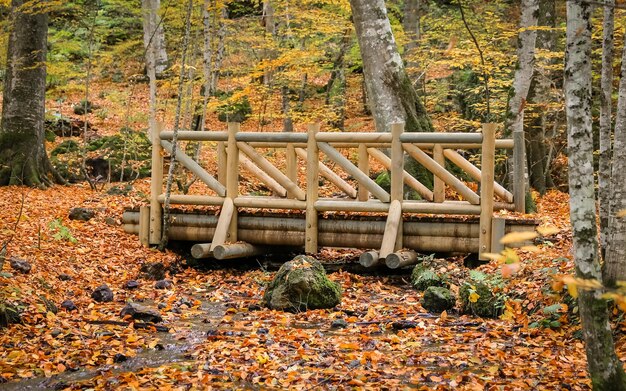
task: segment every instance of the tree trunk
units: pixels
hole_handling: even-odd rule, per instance
[[[518,63],[513,82],[513,95],[509,101],[508,106],[505,126],[508,131],[512,132],[514,140],[516,134],[524,135],[524,110],[534,71],[534,60],[537,31],[531,28],[537,25],[539,4],[537,0],[522,0],[520,22],[520,32],[518,38],[518,47],[517,51]],[[526,162],[524,143],[522,141],[519,152],[522,157],[523,162],[522,167],[513,167],[512,170],[524,170],[524,175],[515,176],[515,178],[523,178],[524,182],[528,184],[528,179],[527,170],[524,166]],[[523,136],[516,139],[525,140]]]
[[[424,107],[415,90],[406,72],[400,56],[387,14],[384,0],[350,0],[357,37],[363,62],[364,74],[368,103],[374,117],[377,131],[382,132],[390,132],[392,123],[405,122],[405,130],[411,132],[429,132],[434,130]]]
[[[160,8],[160,0],[142,0],[142,7],[144,14],[143,20],[144,42],[144,46],[147,50],[150,44],[154,50],[154,63],[156,75],[159,78],[167,68],[168,64],[168,59],[166,49],[165,37],[162,20],[157,16]]]
[[[567,35],[565,73],[565,93],[568,135],[569,164],[570,214],[573,237],[573,251],[577,277],[600,280],[601,276],[599,259],[595,208],[591,104],[591,5],[583,2],[568,1],[567,6]],[[587,355],[588,366],[594,389],[601,390],[625,390],[626,386],[622,365],[615,353],[606,301],[602,297],[602,289],[580,291],[579,308]]]
[[[407,42],[404,48],[406,53],[417,47],[417,42],[420,38],[421,34],[421,29],[420,22],[422,11],[422,0],[406,0],[404,6],[404,11],[403,28],[407,38]]]
[[[0,185],[22,185],[44,187],[53,183],[47,174],[54,173],[45,152],[44,127],[46,74],[46,56],[48,17],[47,13],[23,12],[19,9],[24,5],[24,0],[12,0],[12,15],[13,21],[8,44],[6,79],[4,85],[2,118],[0,124]],[[57,175],[56,180],[62,180]]]
[[[547,145],[552,142],[546,135],[557,119],[557,115],[549,107],[549,103],[554,101],[555,97],[552,93],[552,86],[554,78],[560,78],[549,68],[555,65],[555,61],[549,58],[544,60],[542,65],[535,62],[535,70],[527,100],[533,104],[533,119],[526,130],[528,161],[530,185],[541,194],[545,194],[547,188],[553,185],[550,177]],[[556,27],[556,4],[555,0],[540,1],[538,13],[538,25],[552,29]],[[554,52],[557,38],[555,31],[551,30],[538,30],[537,35],[536,48],[545,52]]]
[[[600,146],[599,153],[598,193],[599,197],[600,225],[600,239],[601,249],[605,252],[608,245],[608,228],[610,208],[611,164],[611,137],[612,121],[611,117],[612,107],[613,75],[614,41],[613,43],[614,27],[614,0],[606,0],[604,9],[602,60],[599,130],[600,134],[599,139]]]
[[[626,146],[626,47],[623,48],[621,74],[615,124],[610,195],[610,209],[608,219],[608,232],[604,275],[605,283],[609,286],[613,286],[619,281],[626,281],[626,217],[617,217],[617,213],[626,209],[626,163],[624,153]]]

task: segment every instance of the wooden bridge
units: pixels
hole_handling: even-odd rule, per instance
[[[137,234],[144,245],[157,244],[162,239],[162,207],[166,197],[163,191],[163,154],[172,152],[173,141],[205,142],[211,148],[208,155],[217,158],[216,173],[210,172],[179,148],[176,152],[176,160],[202,182],[202,194],[171,194],[168,201],[173,205],[194,205],[195,211],[172,213],[169,239],[202,242],[191,247],[193,256],[200,258],[228,259],[265,253],[272,246],[302,247],[308,253],[316,253],[320,246],[370,249],[361,258],[361,263],[369,267],[383,262],[393,268],[416,262],[416,252],[471,252],[480,254],[500,251],[499,239],[507,232],[535,229],[535,220],[494,218],[494,210],[508,209],[523,212],[525,191],[521,180],[511,192],[494,181],[495,149],[514,149],[514,140],[495,138],[495,124],[485,124],[479,133],[404,133],[404,124],[393,124],[391,133],[320,132],[320,125],[309,125],[307,133],[240,132],[239,123],[229,123],[227,131],[166,131],[153,131],[151,202],[137,212],[126,212],[123,219],[126,231]],[[434,182],[432,191],[403,168],[407,154],[433,174]],[[273,191],[271,196],[240,193],[240,171],[244,171]],[[378,162],[390,172],[390,193],[370,178],[370,159]],[[479,194],[446,167],[446,160],[459,168],[480,185]],[[319,196],[321,178],[342,192],[342,197],[324,198]],[[457,150],[480,150],[481,160],[480,169],[464,158]],[[279,151],[285,162],[273,164],[264,153]],[[422,200],[406,200],[405,188],[414,190]],[[298,183],[299,170],[306,170],[306,183]],[[336,170],[342,169],[350,179],[343,179]],[[446,199],[446,189],[454,195],[454,199]]]

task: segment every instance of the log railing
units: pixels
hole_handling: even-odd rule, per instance
[[[307,133],[295,133],[241,132],[238,123],[228,123],[228,131],[178,131],[178,141],[210,142],[216,145],[215,156],[217,163],[216,176],[209,172],[178,148],[176,161],[196,176],[209,190],[203,195],[171,194],[170,204],[207,205],[222,207],[211,245],[196,249],[204,253],[210,253],[223,244],[238,242],[238,208],[298,210],[306,211],[305,251],[313,253],[318,249],[318,215],[324,212],[378,212],[388,214],[381,248],[375,255],[383,260],[393,253],[397,264],[411,258],[411,254],[402,253],[402,213],[408,213],[480,215],[479,253],[491,252],[493,209],[515,209],[515,201],[512,193],[494,181],[494,149],[513,147],[513,140],[495,140],[495,124],[485,124],[481,133],[404,133],[404,124],[393,124],[391,133],[335,133],[321,132],[318,124],[309,125]],[[144,209],[140,218],[140,238],[146,245],[160,242],[162,213],[161,208],[165,198],[163,191],[163,153],[171,153],[173,132],[157,128],[153,133],[151,198],[149,212]],[[273,192],[273,196],[239,194],[239,178],[241,169],[257,179]],[[420,182],[403,168],[406,155],[412,158],[434,175],[434,185],[432,190]],[[377,161],[390,172],[391,188],[389,193],[370,178],[370,159]],[[346,194],[344,198],[319,198],[319,182],[320,176]],[[480,195],[446,168],[446,159],[480,184]],[[280,169],[258,150],[264,148],[285,149],[285,159]],[[482,149],[481,170],[467,160],[456,150]],[[323,156],[350,176],[352,184],[324,163]],[[418,201],[405,199],[404,192],[405,185],[414,190],[423,199]],[[460,199],[446,200],[446,187],[453,189]],[[298,171],[306,169],[306,183],[299,183]],[[355,148],[357,153],[345,155],[342,150]],[[302,166],[298,165],[298,159],[306,163]]]

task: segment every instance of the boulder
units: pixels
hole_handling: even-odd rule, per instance
[[[119,316],[124,317],[130,315],[133,319],[148,322],[157,323],[162,322],[163,319],[160,313],[155,309],[154,309],[134,303],[127,303],[125,307],[121,311]]]
[[[440,313],[451,309],[455,306],[456,298],[450,290],[444,287],[429,286],[425,291],[421,303],[426,310],[432,313]]]
[[[156,290],[157,289],[169,289],[173,286],[173,282],[172,281],[167,279],[163,279],[156,282],[154,286]]]
[[[445,279],[434,271],[423,264],[418,264],[413,270],[411,277],[411,282],[414,287],[419,291],[423,291],[432,286],[445,287],[448,285]]]
[[[486,281],[480,282],[471,280],[464,283],[461,287],[459,293],[461,301],[461,312],[467,314],[483,317],[496,318],[503,312],[505,305],[505,299],[503,295],[494,293],[494,288]]]
[[[11,268],[21,273],[26,274],[30,273],[30,272],[32,268],[31,264],[26,260],[16,257],[13,256],[9,258],[9,261]]]
[[[87,208],[78,207],[70,209],[69,214],[69,219],[72,220],[88,221],[94,217],[95,215],[95,211],[91,209]]]
[[[91,296],[93,300],[100,302],[109,302],[113,301],[113,297],[114,297],[113,293],[110,288],[106,285],[101,285],[95,289]]]
[[[124,290],[125,289],[131,290],[136,289],[139,287],[139,283],[137,281],[133,280],[128,280],[123,286]]]
[[[264,305],[272,309],[291,311],[305,311],[309,309],[316,309],[331,308],[339,304],[341,300],[341,289],[339,284],[329,280],[321,263],[312,257],[300,255],[287,263],[283,264],[266,290],[263,299]]]

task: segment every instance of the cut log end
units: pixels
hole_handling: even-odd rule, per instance
[[[196,259],[198,259],[209,258],[213,256],[213,253],[210,248],[211,248],[211,243],[205,243],[203,244],[196,244],[192,246],[191,251],[191,255]]]
[[[406,266],[413,265],[419,262],[418,258],[418,254],[414,251],[410,250],[402,250],[388,255],[385,259],[385,263],[388,268],[395,269]]]
[[[380,261],[379,257],[379,253],[376,251],[370,251],[363,253],[359,258],[359,262],[362,266],[367,268],[372,267],[378,265]]]

